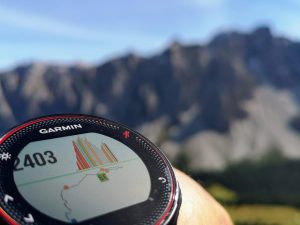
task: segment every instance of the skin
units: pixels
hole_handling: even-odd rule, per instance
[[[233,224],[228,214],[222,206],[212,197],[195,181],[190,177],[182,172],[176,169],[174,169],[178,181],[182,192],[182,204],[180,209],[179,214],[177,225],[233,225]]]

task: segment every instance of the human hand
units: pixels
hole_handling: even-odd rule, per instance
[[[233,225],[233,224],[228,214],[223,207],[204,190],[198,183],[188,176],[182,172],[176,169],[174,169],[178,181],[182,192],[182,202],[181,207],[179,213],[177,225]]]

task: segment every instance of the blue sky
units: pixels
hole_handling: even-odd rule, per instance
[[[221,31],[234,29],[244,31],[249,31],[260,25],[269,25],[275,34],[285,36],[295,40],[300,40],[300,1],[296,0],[251,0],[162,0],[141,1],[133,0],[112,0],[108,1],[92,0],[87,1],[69,0],[60,1],[56,0],[47,1],[29,0],[24,1],[8,0],[1,0],[0,5],[0,69],[7,69],[21,63],[27,63],[33,61],[46,61],[58,63],[72,63],[76,62],[93,63],[99,63],[113,57],[131,52],[146,55],[152,54],[162,50],[172,41],[177,40],[187,44],[192,43],[202,43],[207,41],[215,34]]]

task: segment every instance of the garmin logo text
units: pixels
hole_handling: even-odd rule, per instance
[[[44,129],[40,129],[39,132],[39,133],[44,134],[59,132],[70,130],[81,129],[82,127],[82,125],[80,124],[72,124],[74,125],[69,125],[56,127]]]

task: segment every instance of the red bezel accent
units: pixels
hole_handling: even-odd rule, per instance
[[[5,221],[9,223],[7,224],[14,225],[19,225],[16,221],[9,216],[1,207],[0,210],[0,215],[4,220]]]
[[[0,145],[12,135],[22,129],[33,124],[49,120],[65,118],[72,118],[85,117],[89,118],[90,117],[94,119],[98,117],[79,115],[59,115],[55,116],[49,116],[41,118],[36,119],[25,123],[21,125],[14,128],[5,134],[0,140]],[[169,205],[165,211],[155,224],[156,225],[161,225],[166,219],[172,208],[174,200],[174,195],[175,187],[176,181],[175,183],[175,179],[172,175],[172,187]],[[0,207],[0,215],[4,220],[6,222],[10,225],[20,225],[12,218]],[[166,164],[170,164],[166,160],[164,156],[159,152],[159,153]]]

